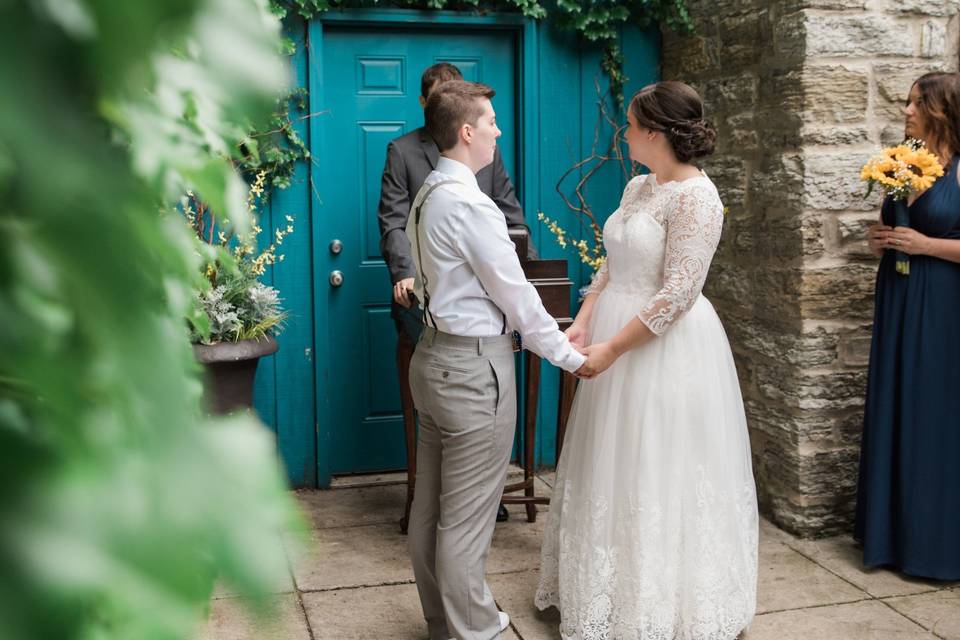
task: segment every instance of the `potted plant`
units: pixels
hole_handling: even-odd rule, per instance
[[[259,358],[277,352],[278,346],[275,337],[282,329],[287,314],[282,308],[278,290],[259,281],[267,266],[283,261],[283,255],[276,252],[285,237],[293,231],[293,218],[287,215],[285,227],[276,229],[268,246],[258,250],[257,241],[263,229],[258,225],[257,208],[264,194],[265,171],[259,171],[246,198],[252,222],[249,232],[240,233],[231,227],[229,220],[217,220],[207,206],[191,192],[182,201],[180,209],[195,234],[197,253],[200,257],[201,274],[195,294],[193,313],[189,320],[195,356],[205,369],[205,401],[209,410],[217,414],[252,408],[253,384]]]

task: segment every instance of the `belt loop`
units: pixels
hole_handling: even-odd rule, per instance
[[[483,337],[481,337],[477,339],[477,355],[482,357],[483,353],[484,344],[483,341]]]
[[[425,325],[424,331],[428,340],[428,345],[431,349],[433,347],[437,335],[437,331],[433,328]]]

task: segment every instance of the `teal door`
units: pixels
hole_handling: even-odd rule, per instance
[[[502,132],[500,145],[506,167],[516,183],[518,136],[516,125],[517,47],[516,32],[503,30],[427,29],[412,27],[353,27],[328,24],[323,28],[321,65],[311,68],[314,86],[323,87],[318,122],[319,133],[311,141],[314,162],[319,166],[314,221],[314,272],[319,308],[327,312],[326,322],[318,321],[317,343],[325,343],[328,358],[327,374],[318,386],[326,396],[327,415],[319,415],[320,429],[328,435],[318,443],[333,475],[405,468],[405,449],[395,358],[396,333],[390,315],[390,277],[380,254],[377,218],[381,176],[388,142],[423,125],[423,116],[418,101],[421,71],[440,60],[455,63],[467,79],[487,83],[498,92],[493,101]],[[342,284],[335,286],[330,279],[334,271],[342,274]],[[329,247],[339,239],[342,250],[337,254]]]

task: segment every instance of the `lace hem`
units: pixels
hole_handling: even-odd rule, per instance
[[[571,505],[571,491],[559,482],[554,496],[560,503],[556,512],[551,509],[541,554],[541,575],[534,602],[540,611],[554,605],[561,611],[561,637],[565,640],[731,640],[750,624],[755,612],[757,569],[758,521],[754,484],[748,483],[733,495],[717,491],[700,468],[696,488],[697,513],[689,529],[665,531],[670,508],[664,508],[649,495],[618,496],[615,522],[607,498],[597,494]]]

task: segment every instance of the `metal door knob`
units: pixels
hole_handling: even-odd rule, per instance
[[[334,287],[340,287],[343,283],[344,277],[342,272],[338,270],[335,270],[330,273],[329,280],[330,284]]]
[[[332,255],[339,255],[343,249],[343,245],[342,241],[338,239],[335,239],[330,242],[329,249]]]

